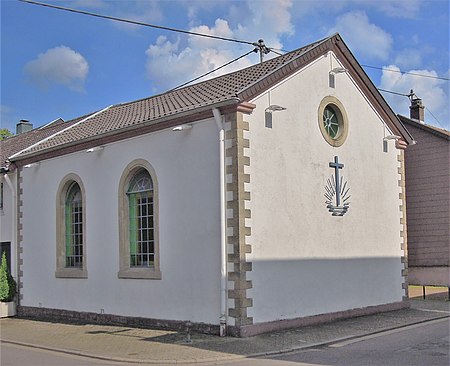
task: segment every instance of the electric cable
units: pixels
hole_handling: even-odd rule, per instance
[[[268,48],[270,51],[280,56],[283,56],[283,54],[276,51],[272,48]]]
[[[234,62],[238,61],[238,60],[247,56],[251,53],[256,52],[257,52],[257,49],[254,49],[222,65],[217,68],[210,71],[204,74],[193,79],[178,86],[169,90],[168,92],[177,90],[178,89],[189,84],[206,76],[220,69],[229,65]]]
[[[233,42],[255,46],[255,43],[247,41],[230,38],[223,37],[211,35],[195,32],[178,29],[170,27],[155,25],[148,23],[140,22],[121,18],[104,15],[65,7],[44,3],[34,1],[30,0],[18,0],[18,1],[31,4],[65,11],[82,14],[105,19],[111,20],[138,25],[159,29],[192,35],[210,38],[226,41]]]
[[[411,75],[415,76],[424,77],[442,80],[449,81],[450,81],[450,79],[448,78],[441,77],[437,76],[427,75],[416,73],[406,72],[401,70],[397,70],[386,68],[379,67],[361,64],[362,67],[370,68],[380,70],[392,72],[396,72],[398,73]]]
[[[428,107],[425,106],[425,109],[429,112],[439,125],[442,129],[446,129],[444,127],[437,118],[431,111]]]
[[[412,95],[416,95],[413,92],[409,94],[405,94],[392,91],[379,88],[376,88],[379,90],[383,92],[384,92],[396,95],[403,96],[410,98],[411,98]],[[445,129],[438,119],[437,118],[428,107],[425,106],[425,108],[431,115],[439,125],[442,129]]]
[[[379,90],[383,92],[385,92],[397,95],[409,97],[411,96],[408,94],[404,94],[396,92],[383,89],[379,88],[376,88]]]

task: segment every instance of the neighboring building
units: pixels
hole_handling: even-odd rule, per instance
[[[9,158],[18,176],[18,253],[20,293],[19,315],[111,322],[183,329],[186,321],[192,321],[194,329],[243,336],[315,322],[407,307],[404,204],[403,150],[413,140],[352,55],[338,34],[240,71],[138,101],[111,106],[70,124],[66,128]]]
[[[450,132],[424,123],[424,107],[420,99],[414,97],[412,101],[410,118],[399,116],[401,120],[414,137],[417,143],[406,150],[405,158],[406,174],[406,200],[408,232],[408,280],[410,285],[435,286],[450,286],[450,269],[449,265],[450,249]]]

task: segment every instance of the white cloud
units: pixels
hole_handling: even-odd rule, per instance
[[[415,48],[415,49],[411,48],[407,48],[400,51],[396,56],[394,62],[394,64],[399,66],[400,68],[404,69],[418,67],[422,64],[422,58],[423,50]]]
[[[305,18],[318,13],[326,14],[326,17],[340,13],[346,9],[349,10],[364,9],[372,11],[371,9],[377,12],[382,13],[386,16],[393,18],[414,18],[420,13],[423,2],[416,0],[361,0],[341,0],[337,1],[323,0],[316,0],[312,1],[295,1],[294,3],[296,16]]]
[[[82,55],[66,46],[60,46],[47,50],[46,52],[39,54],[37,58],[27,63],[24,69],[32,82],[43,88],[47,88],[54,83],[64,85],[75,91],[84,91],[84,82],[87,76],[89,69],[88,63]]]
[[[329,30],[329,34],[340,32],[349,46],[355,53],[359,53],[361,57],[372,60],[387,60],[393,44],[393,39],[391,35],[376,25],[370,22],[368,17],[365,12],[359,11],[352,11],[344,14],[338,18],[334,27]]]
[[[252,50],[253,46],[249,45],[240,45],[236,43],[195,36],[188,36],[186,41],[182,42],[180,37],[175,42],[164,36],[158,38],[157,42],[149,46],[146,52],[147,59],[146,66],[148,76],[160,89],[165,89],[179,85],[214,69]],[[235,26],[232,28],[227,20],[217,18],[213,26],[199,25],[190,29],[190,31],[228,38],[238,39],[255,42],[260,38],[264,39],[266,45],[275,48],[282,48],[281,35],[293,35],[293,27],[290,13],[292,5],[292,0],[279,0],[275,1],[263,1],[256,3],[250,1],[234,3],[230,10],[233,14],[246,13],[244,24],[238,21],[236,16],[232,16]],[[252,64],[250,57],[246,57],[206,77],[210,78],[248,66]],[[196,17],[196,10],[192,4],[189,8],[190,17]],[[195,19],[191,19],[194,24]]]
[[[156,1],[142,1],[138,0],[136,1],[129,0],[125,1],[117,1],[113,2],[113,11],[115,16],[119,18],[130,20],[143,23],[150,23],[161,22],[163,18],[162,11],[160,7],[160,3]],[[117,27],[127,30],[137,30],[143,28],[140,26],[122,22],[112,21],[112,24]]]
[[[398,0],[384,0],[382,1],[376,0],[374,1],[370,1],[370,5],[374,6],[378,10],[391,17],[404,18],[414,18],[420,11],[421,1],[417,0],[400,1]],[[355,1],[361,1],[357,0]]]
[[[435,77],[439,75],[433,70],[408,70],[409,74],[401,73],[399,67],[395,65],[390,65],[383,68],[381,80],[380,88],[391,91],[408,94],[412,88],[417,96],[422,99],[425,106],[425,119],[427,123],[433,124],[438,126],[430,112],[434,115],[445,128],[449,128],[448,120],[449,120],[448,92],[444,87],[446,82],[435,78],[423,77],[410,74],[417,74]],[[393,94],[383,93],[383,95],[395,112],[409,117],[409,101],[407,97],[394,95]],[[396,72],[386,71],[388,69],[398,71]]]

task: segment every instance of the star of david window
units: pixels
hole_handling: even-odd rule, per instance
[[[344,143],[348,133],[348,122],[345,110],[341,102],[336,98],[331,96],[327,96],[320,103],[318,116],[319,128],[324,138],[331,146],[338,147]]]

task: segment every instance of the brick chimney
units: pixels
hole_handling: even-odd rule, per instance
[[[16,126],[16,135],[29,131],[33,129],[33,124],[32,124],[27,120],[22,119]]]
[[[410,119],[417,120],[421,123],[424,124],[424,111],[425,107],[422,102],[422,99],[418,98],[413,92],[413,90],[411,90],[410,97],[411,104],[409,108],[410,108]]]

